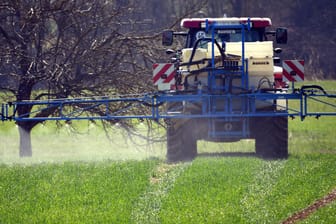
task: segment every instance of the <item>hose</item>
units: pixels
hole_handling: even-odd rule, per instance
[[[327,93],[323,88],[323,87],[316,85],[305,85],[301,87],[300,91],[304,94],[307,92],[304,90],[309,89],[317,89],[321,91],[321,93],[322,91],[324,95],[328,95]],[[313,94],[313,90],[308,91],[310,90],[307,91],[311,93],[309,94]]]
[[[193,59],[196,52],[197,47],[199,43],[199,42],[204,41],[212,41],[212,38],[201,38],[197,40],[194,44],[190,58],[187,66],[189,71],[190,64],[191,66],[192,64],[192,59]],[[224,66],[224,63],[225,55],[222,48],[220,46],[217,41],[218,40],[214,40],[214,42],[219,50],[221,55],[222,61],[222,66]]]

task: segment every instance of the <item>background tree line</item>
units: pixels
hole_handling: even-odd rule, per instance
[[[317,1],[311,0],[246,0],[207,0],[201,10],[192,14],[192,16],[209,17],[222,17],[224,14],[229,17],[268,17],[272,19],[273,27],[283,26],[288,28],[289,34],[289,40],[288,45],[282,46],[283,50],[282,57],[290,59],[305,59],[305,69],[306,77],[310,79],[336,79],[336,64],[334,63],[336,55],[336,28],[335,19],[336,1],[330,0],[321,0]],[[177,0],[158,1],[156,0],[145,0],[140,2],[140,7],[145,13],[143,18],[153,18],[156,22],[155,26],[160,27],[163,25],[167,25],[173,20],[182,16],[189,3],[195,5],[200,4],[200,0],[181,1]]]

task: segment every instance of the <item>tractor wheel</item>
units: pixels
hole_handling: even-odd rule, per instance
[[[255,137],[256,154],[261,157],[265,159],[286,159],[288,156],[288,117],[261,117],[255,119],[254,125],[256,126],[254,133]]]
[[[192,160],[196,157],[197,153],[197,139],[193,132],[195,128],[195,123],[190,119],[170,119],[167,130],[167,161],[170,162],[188,161]]]

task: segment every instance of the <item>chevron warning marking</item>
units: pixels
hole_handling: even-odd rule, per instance
[[[304,81],[304,61],[302,60],[284,60],[283,63],[283,81],[296,82]]]
[[[153,65],[153,81],[154,85],[158,85],[163,83],[166,84],[172,84],[174,83],[175,69],[174,64],[170,63],[157,63]]]

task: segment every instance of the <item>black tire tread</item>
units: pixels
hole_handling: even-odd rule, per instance
[[[194,124],[193,120],[189,119],[171,119],[168,125],[167,130],[167,161],[171,163],[182,161],[189,161],[194,159],[197,155],[197,140],[193,132],[194,128]]]
[[[256,154],[261,157],[265,159],[288,159],[288,119],[286,116],[280,117],[264,117],[256,118],[254,124],[256,127],[254,131],[255,139]]]

